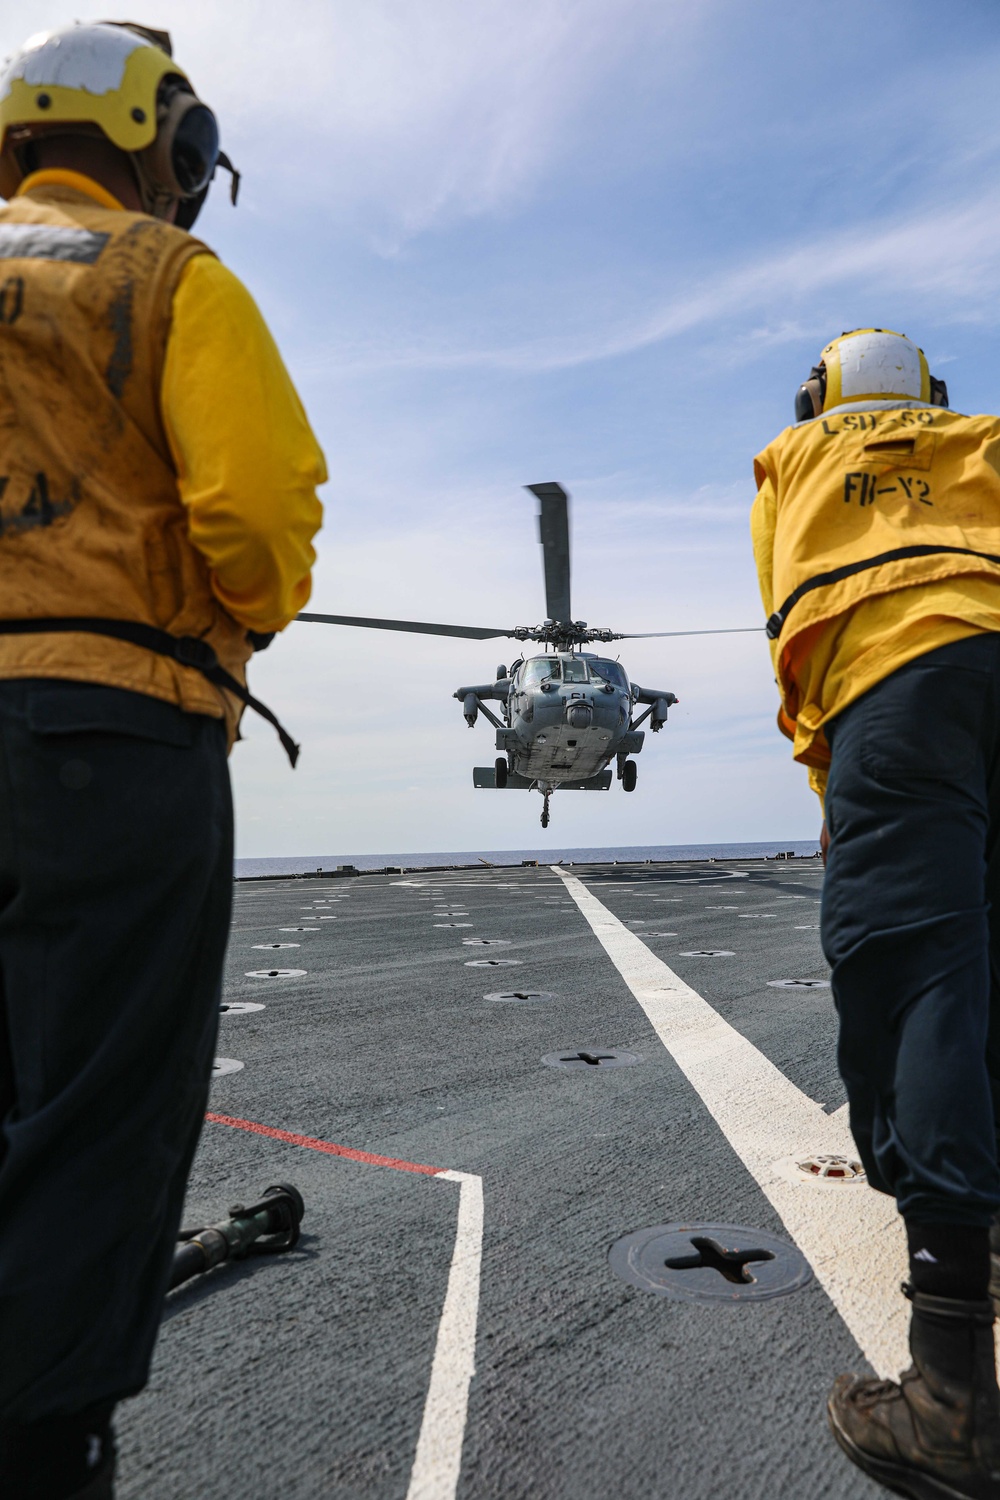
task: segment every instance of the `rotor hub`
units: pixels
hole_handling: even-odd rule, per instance
[[[534,642],[554,646],[558,649],[567,649],[592,642],[610,642],[623,637],[619,634],[607,629],[589,627],[586,621],[564,623],[547,620],[542,624],[531,627],[519,627],[511,633],[517,640]]]

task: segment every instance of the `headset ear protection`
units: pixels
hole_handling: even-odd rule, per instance
[[[949,408],[949,402],[947,386],[945,380],[930,375],[930,399],[932,405],[945,408]]]
[[[826,390],[826,365],[822,362],[812,368],[808,380],[800,386],[795,398],[795,419],[797,423],[813,419],[822,413]]]
[[[157,104],[157,134],[151,145],[133,156],[146,210],[160,217],[166,204],[178,203],[175,222],[185,230],[191,227],[204,201],[218,164],[228,169],[232,175],[231,200],[235,205],[240,177],[219,147],[219,129],[213,112],[197,98],[186,81],[175,75],[168,75],[161,84]]]

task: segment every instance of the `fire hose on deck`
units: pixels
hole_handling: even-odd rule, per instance
[[[300,1237],[300,1225],[305,1211],[303,1197],[293,1185],[279,1184],[265,1189],[259,1200],[248,1206],[236,1203],[229,1210],[229,1218],[211,1226],[181,1229],[174,1255],[170,1290],[230,1259],[241,1259],[250,1254],[279,1253],[294,1247]]]

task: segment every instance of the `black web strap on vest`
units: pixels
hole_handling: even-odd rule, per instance
[[[140,622],[89,617],[0,620],[0,634],[88,633],[116,638],[147,649],[197,671],[211,683],[230,692],[274,727],[293,768],[296,764],[300,749],[271,710],[257,699],[221,665],[212,644],[202,639],[188,636],[177,637],[162,629]]]
[[[989,554],[966,548],[925,544],[899,548],[819,574],[799,585],[788,597],[779,609],[768,620],[765,627],[769,639],[777,639],[790,611],[801,598],[818,588],[834,584],[854,575],[894,561],[938,555],[956,555],[974,557],[1000,566],[1000,555]]]

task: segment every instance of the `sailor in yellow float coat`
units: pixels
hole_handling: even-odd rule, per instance
[[[751,533],[765,611],[769,619],[797,590],[832,572],[839,576],[804,593],[788,610],[770,647],[781,698],[779,728],[794,741],[793,757],[811,769],[810,781],[822,798],[830,755],[822,727],[879,681],[916,656],[980,631],[1000,631],[1000,418],[964,415],[917,401],[895,402],[879,396],[843,404],[829,390],[824,413],[783,431],[754,461],[758,492],[751,514]],[[923,554],[900,555],[924,547]]]
[[[266,634],[284,628],[309,599],[313,538],[323,514],[314,489],[326,479],[323,458],[273,341],[253,301],[237,278],[192,235],[126,210],[105,188],[76,172],[53,168],[28,174],[0,218],[0,225],[105,239],[96,262],[10,257],[0,284],[11,334],[0,342],[0,538],[0,617],[114,616],[209,640],[227,669],[239,677],[251,650],[245,632]],[[0,677],[51,677],[99,682],[167,699],[192,712],[218,716],[227,708],[233,729],[240,705],[193,670],[128,642],[83,634],[0,635]],[[144,337],[123,351],[116,315],[124,282]],[[48,337],[47,310],[58,277],[71,312],[64,312],[57,346]],[[118,392],[104,378],[113,359],[126,359]],[[97,332],[100,365],[89,354]],[[53,452],[52,428],[61,436]]]
[[[1000,1400],[994,1362],[990,1244],[1000,1197],[997,1144],[1000,1115],[1000,538],[1000,419],[955,413],[921,351],[901,334],[867,328],[829,343],[796,401],[797,421],[757,456],[752,535],[780,699],[779,724],[824,802],[830,838],[821,930],[839,1019],[838,1061],[850,1104],[851,1126],[872,1187],[894,1195],[905,1222],[910,1254],[913,1371],[898,1385],[845,1376],[836,1382],[828,1407],[833,1433],[851,1458],[878,1480],[909,1496],[1000,1497]]]
[[[14,1500],[112,1500],[114,1460],[113,1406],[145,1385],[169,1276],[186,1181],[207,1104],[232,895],[232,809],[226,757],[245,697],[244,662],[306,604],[321,512],[314,488],[326,478],[322,455],[273,342],[248,292],[189,231],[217,166],[226,167],[215,120],[171,55],[168,36],[126,23],[96,23],[33,38],[0,76],[0,309],[0,1493]]]

